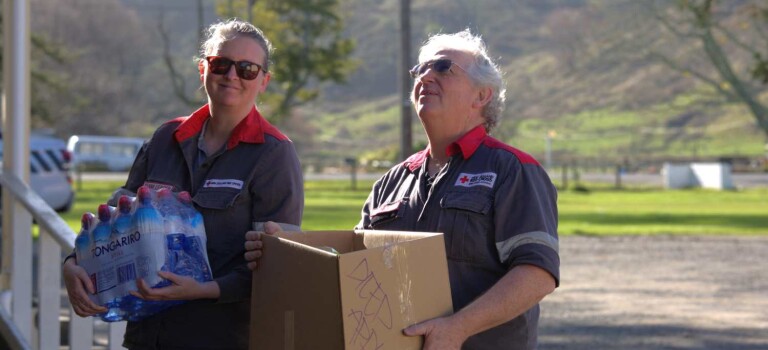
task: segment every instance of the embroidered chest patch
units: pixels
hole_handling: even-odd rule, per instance
[[[167,189],[173,191],[175,191],[175,186],[170,184],[163,183],[150,181],[145,181],[143,185],[148,187],[156,191],[162,189]]]
[[[486,172],[484,173],[473,174],[467,173],[460,173],[454,185],[464,187],[484,186],[486,187],[493,188],[495,181],[497,177],[497,174],[492,172]]]
[[[221,188],[223,187],[237,189],[239,190],[243,188],[243,181],[235,179],[207,179],[204,183],[203,188]]]

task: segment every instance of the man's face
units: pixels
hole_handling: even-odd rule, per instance
[[[414,84],[412,94],[412,101],[419,116],[423,123],[462,121],[473,115],[472,105],[478,90],[465,69],[469,67],[472,57],[470,53],[454,50],[440,50],[420,62],[421,66],[414,79]],[[446,60],[451,61],[450,65],[446,64]]]
[[[255,79],[247,80],[239,77],[233,64],[225,74],[216,74],[212,73],[209,66],[205,71],[204,76],[205,88],[210,102],[213,106],[226,107],[245,108],[253,104],[260,93],[264,92],[269,81],[269,74],[261,71]],[[263,65],[265,58],[265,53],[259,44],[254,40],[245,36],[238,36],[233,39],[226,41],[217,49],[208,55],[225,57],[234,61],[246,61]]]

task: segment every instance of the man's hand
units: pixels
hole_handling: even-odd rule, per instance
[[[75,263],[74,259],[68,259],[62,268],[62,272],[70,303],[73,309],[78,316],[85,317],[92,316],[101,313],[106,312],[108,309],[95,303],[89,298],[89,294],[95,294],[95,289],[86,271],[81,267]]]
[[[245,235],[246,242],[245,243],[245,248],[246,252],[244,255],[247,265],[250,270],[255,270],[258,266],[258,260],[262,255],[263,243],[261,239],[261,234],[266,234],[273,235],[281,231],[281,227],[276,223],[269,221],[264,224],[264,232],[258,231],[248,231]]]
[[[423,350],[460,350],[462,345],[468,337],[465,333],[464,329],[459,325],[455,324],[455,320],[450,317],[439,317],[410,326],[404,329],[403,332],[406,336],[424,336],[424,341]]]
[[[220,291],[216,282],[212,281],[201,283],[191,277],[179,275],[165,271],[159,271],[159,276],[170,281],[172,285],[160,288],[152,288],[142,279],[137,280],[137,284],[138,290],[129,292],[133,295],[141,299],[154,301],[163,300],[191,300],[209,298],[214,299],[219,297]]]

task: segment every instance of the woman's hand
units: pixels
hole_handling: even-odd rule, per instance
[[[247,265],[250,270],[255,270],[258,266],[258,260],[262,255],[263,243],[261,239],[261,234],[266,234],[273,235],[281,231],[281,227],[276,223],[269,221],[264,224],[264,232],[258,231],[248,231],[245,235],[245,248],[246,252],[244,255]]]
[[[106,312],[108,309],[95,303],[90,299],[89,294],[95,294],[95,289],[91,280],[86,271],[75,262],[75,259],[67,259],[62,268],[62,272],[70,303],[73,309],[78,316],[85,317],[92,316],[101,313]]]
[[[170,281],[172,285],[160,288],[152,288],[142,279],[137,280],[137,284],[138,290],[129,292],[133,295],[141,299],[154,301],[165,300],[185,300],[206,299],[204,298],[214,299],[218,298],[220,294],[218,283],[214,281],[210,281],[201,283],[191,277],[179,275],[165,271],[159,271],[159,276]]]

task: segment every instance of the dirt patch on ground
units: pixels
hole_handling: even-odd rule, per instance
[[[768,349],[768,237],[688,236],[623,236],[611,237],[561,236],[561,286],[542,302],[542,319],[540,323],[540,349],[726,349],[730,350],[753,349]]]

